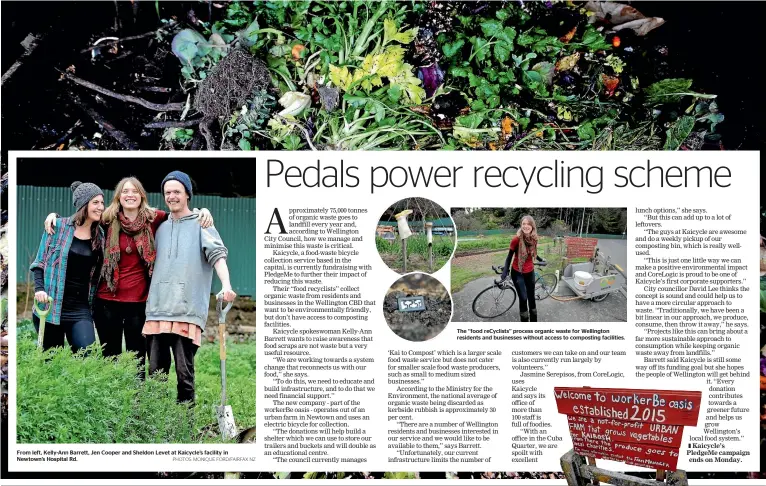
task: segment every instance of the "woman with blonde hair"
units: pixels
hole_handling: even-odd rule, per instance
[[[115,356],[122,352],[123,334],[127,351],[136,353],[140,366],[139,376],[143,379],[146,350],[146,341],[142,333],[145,317],[146,302],[156,257],[155,234],[161,223],[167,220],[168,212],[149,207],[146,190],[138,179],[132,176],[124,178],[117,184],[111,204],[104,210],[101,223],[106,233],[101,278],[96,297],[93,316],[104,356]],[[213,224],[212,218],[207,208],[199,211],[199,222],[205,229]],[[55,221],[55,213],[46,218],[45,227],[50,232]]]
[[[522,218],[520,227],[515,237],[511,240],[509,252],[506,259],[502,275],[502,280],[508,276],[509,266],[511,266],[511,275],[514,286],[519,296],[520,322],[537,322],[537,314],[535,294],[534,263],[535,259],[541,260],[537,254],[538,235],[535,221],[531,215],[526,215]]]

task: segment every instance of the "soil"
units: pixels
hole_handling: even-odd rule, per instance
[[[423,290],[413,290],[409,292],[393,291],[385,297],[383,309],[385,319],[391,330],[400,337],[412,341],[426,341],[440,334],[449,322],[452,311],[452,303],[448,295],[444,298],[430,296]],[[425,304],[426,310],[411,312],[399,312],[397,298],[425,294]]]

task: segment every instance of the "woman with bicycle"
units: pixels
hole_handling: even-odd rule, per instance
[[[521,226],[516,235],[511,241],[508,255],[506,259],[501,279],[506,279],[510,268],[512,280],[520,300],[520,322],[538,322],[535,295],[534,259],[542,261],[537,254],[538,235],[535,220],[529,215],[525,215],[521,221]]]

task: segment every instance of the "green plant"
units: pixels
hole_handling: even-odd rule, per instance
[[[252,150],[252,142],[255,135],[259,135],[263,137],[269,137],[263,131],[268,120],[276,105],[276,101],[273,96],[264,90],[258,90],[253,96],[241,109],[234,112],[228,122],[224,126],[224,137],[235,140],[241,150]]]
[[[193,138],[194,134],[194,130],[190,128],[176,128],[172,127],[167,129],[163,135],[163,139],[169,142],[176,142],[183,146],[187,145]]]
[[[181,73],[186,81],[198,81],[206,78],[208,70],[215,66],[226,54],[227,46],[221,36],[213,33],[208,41],[195,30],[187,28],[175,35],[171,44],[172,51],[182,63]]]
[[[20,443],[175,443],[220,442],[216,426],[212,432],[211,424],[216,424],[215,406],[220,404],[220,365],[217,345],[202,345],[195,358],[196,378],[196,401],[194,410],[185,405],[176,403],[175,371],[171,367],[170,376],[158,375],[142,382],[137,379],[137,362],[131,354],[126,353],[114,358],[104,358],[96,344],[75,356],[67,346],[40,353],[36,345],[36,337],[29,321],[21,322],[18,330],[17,355],[17,438]],[[227,349],[227,396],[239,428],[255,426],[255,344],[230,344]]]
[[[23,333],[18,338],[17,438],[20,443],[115,443],[190,442],[192,437],[191,416],[186,406],[178,405],[164,383],[149,378],[144,384],[137,381],[136,362],[132,355],[124,354],[115,359],[108,359],[101,356],[99,348],[95,345],[88,348],[86,354],[73,355],[68,346],[41,353],[37,349],[33,333]]]

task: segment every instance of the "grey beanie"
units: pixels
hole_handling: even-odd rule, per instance
[[[96,185],[92,183],[84,183],[77,181],[71,184],[70,188],[73,193],[73,205],[78,211],[87,204],[90,200],[99,195],[103,196],[103,191]]]
[[[192,184],[190,178],[186,173],[176,170],[168,174],[163,180],[161,186],[161,191],[164,195],[164,187],[166,182],[171,180],[175,180],[181,183],[185,188],[190,202],[193,194],[192,189]]]

